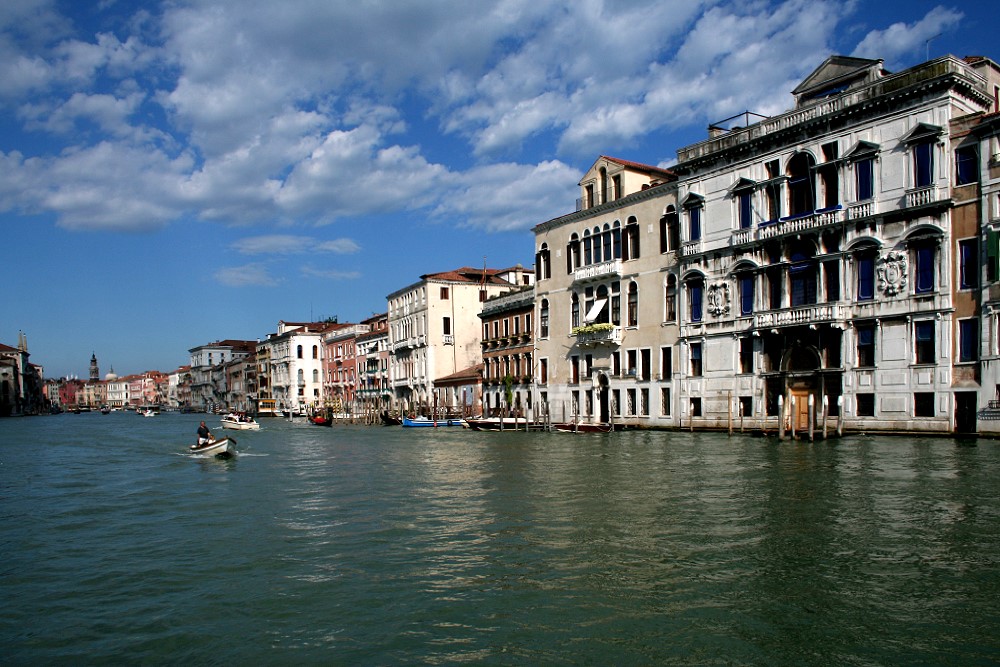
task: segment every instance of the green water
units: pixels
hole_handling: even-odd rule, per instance
[[[186,453],[201,415],[83,415],[0,420],[0,662],[5,665],[69,664],[368,665],[437,664],[550,665],[983,665],[1000,663],[1000,443],[908,438],[851,438],[812,445],[716,434],[666,433],[567,434],[479,433],[454,428],[318,427],[281,420],[264,421],[260,433],[236,433],[240,455],[228,461],[193,458]]]

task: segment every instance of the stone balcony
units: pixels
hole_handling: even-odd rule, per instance
[[[594,331],[578,331],[572,335],[576,338],[576,342],[579,347],[594,347],[602,345],[620,345],[622,336],[621,327],[615,326],[609,329],[602,329]]]
[[[615,259],[582,267],[575,270],[574,275],[574,283],[585,283],[610,278],[619,278],[622,273],[622,263],[621,259]]]
[[[850,314],[846,307],[838,304],[814,304],[806,306],[763,312],[754,315],[754,328],[764,329],[806,325],[820,323],[845,322]]]

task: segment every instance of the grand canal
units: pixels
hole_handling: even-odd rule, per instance
[[[399,665],[403,664],[968,665],[1000,663],[1000,442],[921,438],[855,437],[812,444],[719,434],[633,432],[613,434],[477,433],[463,430],[348,426],[329,429],[281,420],[264,421],[260,433],[238,433],[240,456],[227,461],[192,458],[185,453],[201,415],[164,414],[154,418],[92,414],[0,420],[0,654],[3,664],[192,664]]]

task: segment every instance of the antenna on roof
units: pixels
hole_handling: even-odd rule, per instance
[[[940,36],[944,33],[939,33],[925,40],[925,61],[929,61],[929,45],[932,40]]]

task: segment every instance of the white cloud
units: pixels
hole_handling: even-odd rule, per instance
[[[355,241],[345,238],[321,241],[309,236],[283,235],[274,234],[243,238],[233,243],[232,247],[238,252],[249,255],[265,254],[288,255],[321,252],[329,252],[337,254],[350,254],[359,251],[360,247]]]
[[[246,265],[222,268],[214,273],[215,280],[224,285],[231,287],[242,287],[273,286],[282,282],[272,277],[264,265],[251,263]]]
[[[963,12],[937,5],[921,19],[912,23],[898,22],[883,30],[870,31],[859,44],[852,54],[858,57],[885,59],[888,64],[907,56],[916,54],[921,57],[928,55],[928,41],[955,28],[963,17]]]
[[[353,280],[361,277],[360,272],[354,271],[342,271],[331,269],[326,270],[322,269],[318,269],[310,266],[306,266],[301,269],[301,274],[307,277],[318,278],[328,280]]]

